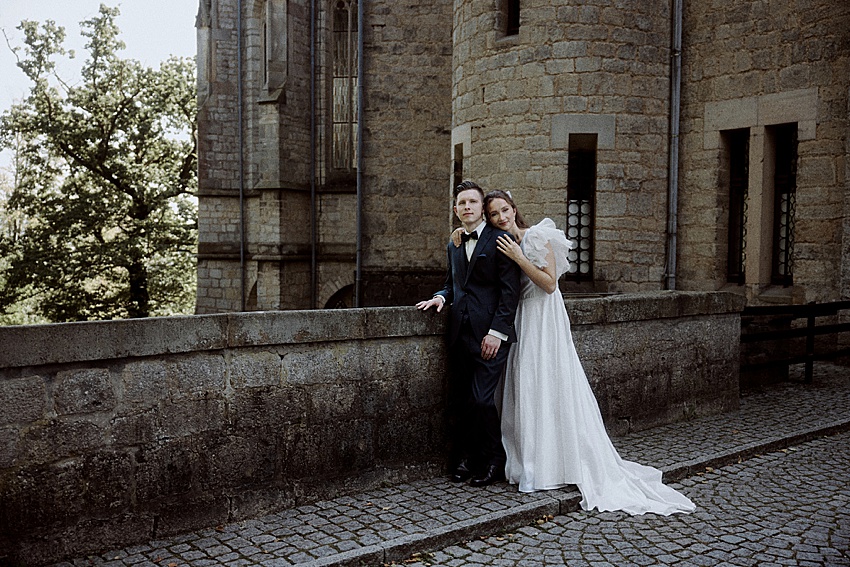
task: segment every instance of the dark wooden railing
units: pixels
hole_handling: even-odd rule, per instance
[[[805,363],[805,381],[809,384],[812,380],[813,364],[814,360],[827,360],[850,355],[850,348],[841,348],[838,334],[850,331],[850,323],[833,322],[838,314],[844,310],[850,310],[850,300],[824,303],[812,303],[800,305],[751,306],[744,309],[741,315],[741,333],[742,353],[745,345],[761,343],[774,353],[769,360],[752,362],[742,357],[741,371],[761,369],[773,366],[786,366],[792,364]],[[771,321],[773,325],[782,328],[767,330],[752,330],[753,323],[759,321]],[[833,321],[821,324],[816,320],[823,317],[832,317]],[[816,350],[816,339],[820,336],[830,336],[831,340],[818,342]],[[805,325],[793,323],[797,320],[805,320]],[[798,339],[805,339],[804,345],[800,345]]]

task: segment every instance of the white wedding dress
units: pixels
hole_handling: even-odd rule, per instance
[[[513,346],[508,359],[502,403],[502,435],[507,455],[506,478],[522,492],[551,489],[576,484],[582,495],[581,507],[585,510],[622,510],[631,514],[691,512],[696,507],[688,498],[662,483],[662,473],[657,469],[622,459],[609,439],[597,404],[572,341],[569,319],[560,292],[548,294],[523,275],[521,298],[516,319],[518,343]],[[521,247],[526,257],[539,267],[546,266],[546,244],[550,243],[556,258],[556,271],[559,277],[568,268],[567,254],[572,245],[550,219],[545,219],[525,232]]]

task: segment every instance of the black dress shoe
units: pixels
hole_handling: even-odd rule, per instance
[[[504,465],[489,465],[482,476],[479,476],[472,479],[469,484],[474,487],[483,487],[505,480]]]
[[[451,480],[454,482],[464,482],[472,476],[472,473],[470,469],[466,460],[460,462],[451,475]]]

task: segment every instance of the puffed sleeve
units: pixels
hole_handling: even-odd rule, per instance
[[[548,265],[546,260],[547,252],[546,244],[549,243],[554,253],[556,265],[556,276],[559,277],[569,269],[568,253],[576,245],[565,237],[564,232],[557,228],[551,219],[547,218],[529,228],[523,238],[523,249],[526,256],[534,265],[542,268]]]

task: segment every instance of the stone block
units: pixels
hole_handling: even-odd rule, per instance
[[[225,389],[226,380],[225,375],[226,369],[223,355],[215,355],[197,354],[196,355],[178,358],[168,366],[168,372],[176,385],[176,391],[186,395],[199,392],[221,392]]]
[[[263,436],[273,435],[276,429],[288,423],[299,423],[306,420],[309,404],[308,389],[297,387],[280,388],[264,387],[237,391],[228,399],[228,419],[237,434],[248,436],[252,435]]]
[[[76,455],[88,453],[97,448],[104,446],[108,442],[105,433],[106,428],[102,420],[93,420],[86,416],[53,419],[35,424],[24,430],[20,446],[23,461],[30,464],[40,464],[49,463]]]
[[[246,518],[254,518],[282,510],[293,508],[299,503],[298,496],[292,488],[292,483],[287,483],[281,486],[280,484],[267,488],[245,489],[235,494],[230,501],[230,510],[231,518],[235,520]]]
[[[426,412],[408,414],[401,413],[384,415],[376,423],[376,456],[381,464],[398,466],[404,463],[408,466],[441,459],[447,442],[445,422],[440,412]]]
[[[223,438],[211,438],[206,447],[200,448],[208,457],[207,474],[199,475],[196,486],[203,492],[209,494],[218,494],[229,491],[238,486],[270,486],[275,479],[278,456],[278,446],[274,438],[258,435],[253,435],[249,437],[231,436]]]
[[[126,484],[131,475],[131,463],[128,455],[120,452],[98,452],[65,460],[48,466],[20,467],[0,482],[3,487],[3,505],[0,509],[0,523],[20,538],[36,528],[70,525],[83,518],[108,514],[115,510],[129,509],[130,497]]]
[[[197,440],[184,438],[162,439],[156,443],[141,447],[135,452],[136,467],[132,475],[136,498],[142,511],[156,511],[160,502],[170,499],[175,502],[183,500],[196,485],[196,478],[199,471],[205,468],[206,455],[201,453],[199,449],[201,445]]]
[[[160,359],[145,359],[127,363],[121,371],[121,381],[123,389],[122,403],[134,406],[151,407],[168,396],[167,365]]]
[[[157,433],[160,437],[185,437],[208,431],[221,429],[226,422],[226,407],[223,399],[203,394],[199,397],[186,399],[163,404],[160,409],[160,421]]]
[[[57,363],[79,362],[151,355],[167,352],[172,353],[223,347],[224,325],[228,322],[225,315],[186,317],[156,317],[141,319],[4,327],[2,331],[4,343],[20,345],[19,349],[0,349],[0,367],[5,368]]]
[[[61,415],[110,411],[115,407],[115,395],[109,369],[102,368],[91,368],[89,369],[61,371],[56,374],[56,388],[54,394],[55,407],[57,414]]]
[[[313,424],[328,421],[344,420],[353,419],[363,414],[363,385],[359,382],[341,382],[321,385],[310,390],[308,417],[308,423]]]
[[[12,467],[18,459],[19,454],[20,430],[16,427],[0,427],[0,469]]]
[[[235,388],[245,387],[250,388],[264,386],[281,385],[281,357],[276,353],[265,351],[256,352],[234,353],[229,361],[231,385]]]
[[[311,348],[287,351],[282,360],[282,370],[285,383],[290,384],[310,384],[333,383],[340,381],[355,380],[360,376],[362,364],[362,351],[351,344],[333,344],[331,348]]]
[[[46,391],[43,377],[37,376],[28,376],[22,378],[0,379],[0,426],[18,423],[23,424],[44,418],[48,409]]]
[[[88,555],[94,550],[106,550],[149,541],[154,532],[155,517],[149,514],[125,513],[105,518],[83,518],[71,525],[46,527],[39,533],[26,534],[16,540],[10,550],[15,565],[35,565],[50,564],[61,558]],[[49,541],[51,545],[45,545],[44,541]],[[0,549],[2,549],[2,540],[0,540]]]
[[[116,446],[135,446],[148,444],[155,441],[158,428],[158,412],[154,407],[128,415],[120,415],[113,418],[110,424],[110,433],[111,442]]]

